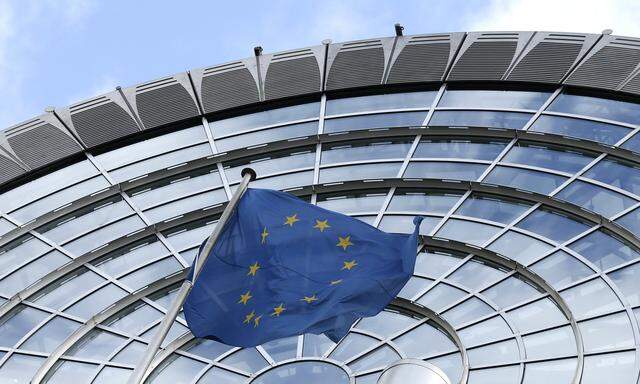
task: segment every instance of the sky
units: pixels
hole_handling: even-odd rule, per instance
[[[117,86],[125,87],[186,70],[213,65],[251,56],[253,46],[261,45],[266,53],[315,45],[327,38],[335,42],[393,35],[395,22],[405,26],[405,34],[464,31],[535,30],[599,33],[609,27],[617,35],[640,36],[640,0],[397,0],[393,1],[335,0],[202,1],[130,0],[0,0],[0,130],[41,114],[46,106],[62,107],[112,90]]]

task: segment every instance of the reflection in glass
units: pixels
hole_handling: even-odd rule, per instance
[[[501,166],[497,166],[491,171],[483,181],[487,183],[502,185],[535,192],[543,194],[547,194],[559,187],[566,179],[566,177],[551,174],[543,172],[517,168]]]
[[[396,127],[418,127],[423,125],[424,120],[427,116],[427,112],[398,112],[394,113],[376,114],[341,118],[329,119],[325,120],[324,125],[324,133],[330,133],[344,131],[352,131],[372,129]]]
[[[581,383],[586,384],[599,384],[607,382],[611,383],[630,384],[635,382],[635,352],[621,352],[599,355],[585,356],[583,374]]]
[[[456,210],[455,214],[466,216],[475,217],[504,224],[508,224],[523,214],[530,206],[530,204],[513,200],[506,200],[493,197],[474,194],[466,198],[463,204]]]
[[[566,117],[546,115],[542,114],[534,123],[530,129],[532,131],[543,132],[589,140],[611,145],[616,143],[631,131],[629,128],[605,123]]]
[[[561,287],[586,277],[594,273],[592,270],[574,257],[563,251],[559,250],[551,255],[546,257],[542,260],[532,265],[530,269],[544,278],[544,280],[555,288]]]
[[[349,378],[346,372],[342,369],[332,364],[318,361],[302,361],[283,365],[269,370],[252,381],[251,384],[296,384],[300,383],[317,384],[326,384],[330,383],[341,384],[349,384]]]
[[[605,119],[619,121],[632,124],[636,124],[640,123],[640,105],[634,103],[604,98],[563,93],[554,100],[547,110],[589,116]]]
[[[535,110],[539,109],[548,98],[551,93],[545,92],[517,91],[496,90],[447,90],[443,95],[437,107],[462,107],[512,109],[526,109]]]
[[[576,350],[575,337],[572,328],[568,326],[558,328],[524,336],[523,341],[525,346],[527,358],[532,360],[561,357],[565,356],[576,355]]]
[[[612,290],[605,283],[602,279],[598,278],[567,290],[560,293],[573,314],[577,319],[592,316],[623,308]]]
[[[479,164],[456,162],[419,162],[413,161],[408,166],[403,176],[406,178],[426,178],[456,180],[466,180],[473,181],[477,180],[487,167],[487,164]]]
[[[521,164],[550,169],[563,172],[574,173],[580,170],[592,161],[596,157],[583,153],[558,149],[525,143],[519,143],[512,147],[503,159],[502,162]]]
[[[640,253],[631,245],[614,235],[601,230],[597,230],[569,245],[570,248],[583,256],[597,267],[602,270],[633,260],[640,257]]]
[[[632,328],[627,314],[623,312],[578,323],[582,336],[585,352],[594,352],[612,349],[630,348],[634,346]]]
[[[573,182],[561,190],[555,197],[564,200],[602,215],[606,217],[610,217],[630,207],[638,201],[619,193],[593,184],[578,180],[574,180]]]
[[[328,99],[326,105],[326,116],[333,115],[362,112],[380,110],[419,108],[428,109],[432,103],[437,93],[433,91],[419,92],[397,93],[375,95],[335,99]]]
[[[507,143],[496,141],[487,142],[456,139],[449,139],[447,140],[421,140],[413,155],[413,158],[458,158],[484,160],[490,161],[496,158],[502,151]]]
[[[622,292],[628,302],[633,306],[640,304],[640,264],[637,263],[608,274],[615,284]]]
[[[429,122],[429,126],[478,127],[489,127],[513,129],[522,129],[534,114],[515,112],[481,111],[436,111],[433,115]]]
[[[539,258],[548,251],[554,247],[542,241],[520,233],[515,231],[509,230],[490,245],[488,248],[489,249],[499,254],[504,255],[524,265],[528,265],[533,261]]]
[[[570,239],[587,230],[590,226],[575,219],[557,212],[541,209],[537,209],[515,226],[546,237],[559,243],[562,243]]]

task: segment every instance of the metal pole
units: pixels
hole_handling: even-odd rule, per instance
[[[256,178],[256,172],[250,168],[246,168],[241,171],[243,179],[222,214],[217,224],[205,245],[202,251],[196,258],[194,265],[194,272],[192,281],[186,280],[182,284],[178,293],[158,328],[158,330],[149,344],[142,359],[140,360],[128,381],[128,384],[141,384],[146,378],[146,373],[153,359],[160,347],[178,314],[206,260],[217,240],[221,232],[236,206],[238,202],[246,190],[250,181]]]

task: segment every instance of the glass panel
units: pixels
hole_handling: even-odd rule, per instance
[[[146,239],[127,247],[110,253],[104,257],[93,263],[97,268],[111,275],[118,276],[125,272],[130,270],[135,267],[145,264],[150,260],[157,257],[170,254],[169,250],[155,236]]]
[[[0,196],[0,209],[4,212],[10,212],[17,208],[50,194],[61,190],[82,180],[88,179],[101,173],[87,160],[74,164],[53,172],[10,190]]]
[[[234,347],[232,347],[212,340],[202,339],[196,339],[195,343],[191,343],[185,347],[181,347],[180,349],[187,351],[191,354],[193,354],[210,360],[214,360],[224,353],[228,351]]]
[[[490,245],[488,249],[517,261],[524,265],[529,265],[533,260],[537,259],[554,247],[540,240],[535,239],[529,236],[510,230],[504,234]]]
[[[142,305],[132,306],[120,313],[115,317],[104,322],[104,324],[122,332],[138,335],[143,329],[149,326],[151,322],[159,319],[162,315],[162,313],[149,305],[143,304]]]
[[[340,181],[369,179],[392,178],[396,177],[400,169],[401,163],[397,162],[395,163],[382,163],[358,165],[334,167],[332,168],[324,168],[320,170],[320,183],[327,183]]]
[[[321,156],[321,164],[329,164],[358,161],[385,159],[397,159],[404,160],[412,144],[413,139],[381,139],[378,141],[358,141],[324,144]],[[313,164],[315,153],[312,155],[311,164]]]
[[[0,281],[0,294],[10,297],[33,283],[60,266],[70,261],[68,257],[57,251],[52,251],[27,265]]]
[[[136,190],[130,194],[136,206],[142,210],[145,210],[162,203],[166,203],[198,192],[202,192],[222,186],[222,181],[218,172],[205,169],[199,172],[209,172],[204,174],[192,173],[186,175],[182,174],[175,177],[162,180],[160,184],[144,185],[141,190]]]
[[[441,331],[430,324],[426,323],[419,326],[409,331],[398,338],[394,339],[394,343],[409,357],[418,357],[433,355],[442,353],[457,349],[454,343]],[[426,339],[429,343],[424,343]]]
[[[150,375],[149,382],[155,384],[187,384],[191,383],[196,375],[207,366],[206,364],[183,356],[178,356],[173,354],[169,362],[162,364],[165,365],[158,368],[159,372],[156,371]]]
[[[60,317],[55,317],[37,331],[24,342],[20,347],[23,349],[42,352],[52,352],[57,347],[73,332],[82,324]]]
[[[257,157],[241,159],[225,166],[225,173],[230,184],[234,184],[242,180],[241,170],[249,166],[255,171],[259,177],[264,177],[271,174],[281,173],[288,170],[307,168],[313,168],[315,161],[315,148],[301,148],[296,152],[278,152]]]
[[[589,140],[611,145],[616,143],[630,132],[629,128],[610,124],[573,118],[547,115],[540,115],[529,130],[533,131],[549,133]]]
[[[640,305],[640,264],[637,263],[611,273],[609,273],[609,276],[621,291],[630,305],[635,306]]]
[[[71,302],[102,284],[106,280],[95,273],[83,267],[71,274],[63,278],[48,286],[44,292],[37,298],[34,301],[40,305],[56,309],[60,309],[63,305]]]
[[[567,359],[563,360],[531,363],[526,364],[523,384],[545,384],[549,382],[549,378],[552,377],[554,383],[560,384],[564,383],[568,384],[572,382],[575,372],[577,363],[576,359]]]
[[[417,127],[422,126],[428,112],[399,112],[397,113],[373,114],[369,115],[329,119],[325,120],[324,125],[324,133],[330,133],[344,131],[352,131],[382,128],[397,127]]]
[[[560,250],[547,257],[530,267],[532,271],[544,278],[546,282],[556,288],[564,286],[593,274],[593,271],[574,257],[565,252]]]
[[[578,323],[580,329],[583,341],[585,352],[594,352],[615,349],[630,348],[634,346],[634,338],[632,328],[627,314],[623,312]]]
[[[503,309],[532,298],[540,294],[538,290],[528,283],[518,278],[513,276],[506,279],[486,290],[482,292],[482,294]]]
[[[247,378],[232,372],[214,367],[209,369],[205,375],[199,380],[198,379],[198,384],[244,384]]]
[[[574,334],[570,326],[563,327],[529,335],[523,337],[523,341],[525,346],[527,359],[533,360],[560,357],[564,356],[575,355],[577,350],[576,347]]]
[[[634,134],[631,138],[624,142],[621,147],[632,151],[638,153],[640,153],[640,137],[638,134]]]
[[[555,303],[548,299],[542,299],[526,305],[517,309],[507,312],[507,315],[516,328],[522,333],[538,329],[546,328],[567,323],[567,320]]]
[[[459,353],[453,354],[427,360],[429,362],[435,365],[441,369],[448,377],[452,383],[456,383],[460,381],[462,375],[463,367],[461,355]]]
[[[5,245],[0,248],[0,275],[4,275],[14,269],[19,265],[28,261],[36,258],[52,248],[49,245],[42,241],[30,235],[25,235]]]
[[[533,115],[528,113],[488,111],[436,111],[429,122],[429,126],[447,126],[490,127],[514,129],[522,129]]]
[[[470,195],[456,211],[455,213],[459,215],[474,217],[501,223],[508,224],[523,214],[531,206],[530,204],[496,198],[488,196],[474,195]]]
[[[400,356],[391,348],[385,345],[368,354],[354,362],[349,364],[349,367],[353,370],[357,372],[363,371],[375,368],[383,368],[395,361],[400,359]]]
[[[569,245],[571,249],[579,253],[602,270],[639,258],[640,254],[628,244],[615,236],[599,230],[593,232],[577,241]]]
[[[373,317],[367,317],[360,320],[355,327],[358,329],[368,331],[382,338],[387,338],[408,327],[416,323],[419,320],[403,315],[387,311],[383,311]]]
[[[576,318],[582,318],[608,312],[622,308],[622,307],[616,296],[610,288],[606,285],[602,279],[598,278],[567,290],[560,293]]]
[[[443,283],[441,283],[430,290],[417,301],[426,307],[431,309],[436,312],[440,312],[444,308],[461,299],[466,295],[466,292]]]
[[[120,281],[135,291],[160,279],[183,269],[182,265],[172,256],[171,256],[154,263],[120,278]]]
[[[20,222],[25,223],[30,221],[42,215],[62,206],[106,188],[110,186],[109,182],[102,176],[97,176],[79,183],[35,201],[17,210],[11,212],[11,216]]]
[[[413,92],[375,95],[346,98],[327,100],[326,107],[326,115],[332,115],[370,111],[381,110],[419,108],[428,109],[433,101],[437,92],[433,91],[425,92]]]
[[[268,366],[268,364],[255,348],[245,348],[220,361],[223,363],[233,367],[244,371],[249,373],[256,372]]]
[[[108,243],[130,233],[134,232],[145,227],[145,223],[137,216],[132,216],[127,218],[106,226],[102,228],[83,236],[64,245],[66,249],[76,255],[81,255],[97,248],[104,244]]]
[[[428,178],[441,179],[464,180],[469,180],[476,181],[488,166],[485,164],[459,163],[441,162],[410,162],[403,176],[406,178]]]
[[[338,361],[346,361],[354,356],[376,344],[377,340],[370,337],[354,333],[349,333],[332,352],[329,356],[331,358]]]
[[[487,365],[494,365],[512,363],[520,360],[519,350],[516,342],[512,339],[509,340],[481,347],[468,350],[469,359],[471,367]]]
[[[628,208],[637,202],[637,201],[619,193],[585,182],[576,180],[561,190],[555,197],[559,198],[600,214],[606,217],[610,217]]]
[[[93,364],[65,361],[57,367],[51,377],[48,378],[46,382],[49,384],[58,384],[79,383],[84,383],[88,382],[96,372],[99,366]]]
[[[548,110],[596,117],[604,119],[613,120],[634,124],[640,123],[640,105],[633,103],[596,97],[570,94],[560,94],[549,107]]]
[[[292,337],[284,338],[271,341],[262,345],[265,351],[277,362],[290,359],[294,359],[296,356],[298,340],[297,335]]]
[[[502,161],[504,162],[522,164],[543,168],[546,168],[563,172],[574,173],[580,170],[592,161],[596,157],[586,154],[573,151],[557,149],[526,143],[518,143],[511,148]]]
[[[559,187],[566,179],[566,177],[551,174],[543,172],[516,168],[511,167],[497,166],[486,177],[482,182],[497,184],[535,192],[543,194],[547,194]]]
[[[464,345],[468,347],[489,342],[495,340],[504,338],[513,334],[512,332],[507,324],[502,317],[496,316],[458,331],[458,333]]]
[[[477,290],[495,281],[504,276],[505,272],[502,270],[495,268],[480,260],[475,259],[471,259],[446,279],[473,290]]]
[[[450,239],[479,246],[481,246],[485,243],[500,230],[500,228],[484,224],[468,221],[456,219],[449,219],[436,234],[436,236]]]
[[[114,334],[99,330],[93,330],[86,336],[72,347],[66,354],[88,359],[108,361],[108,357],[111,356],[116,349],[122,346],[126,343],[127,339],[123,337]]]
[[[29,383],[31,379],[46,358],[42,357],[31,356],[19,354],[13,354],[0,368],[0,377],[8,383],[15,384]]]
[[[631,213],[626,214],[619,219],[615,220],[616,223],[622,226],[632,232],[636,237],[640,237],[640,209],[637,208],[630,212]]]
[[[436,278],[448,271],[454,266],[460,263],[463,256],[450,254],[444,252],[436,251],[434,252],[430,251],[428,252],[422,252],[417,255],[416,264],[414,269],[414,273],[419,273],[419,274]]]
[[[144,353],[147,347],[147,345],[143,343],[135,341],[132,341],[115,356],[112,360],[114,362],[128,364],[133,365],[137,364],[140,358]]]
[[[452,193],[442,194],[435,192],[421,192],[409,190],[401,190],[396,190],[391,200],[387,209],[388,212],[399,211],[412,211],[428,213],[446,214],[460,198],[461,195]]]
[[[150,173],[154,171],[167,168],[174,165],[208,156],[212,154],[210,145],[208,142],[201,144],[167,153],[120,168],[108,172],[117,183]]]
[[[621,162],[609,160],[602,160],[583,175],[586,177],[591,178],[602,182],[628,191],[637,195],[640,195],[640,167],[628,165]]]
[[[496,90],[447,90],[442,97],[438,105],[440,107],[464,107],[487,108],[502,108],[525,109],[532,109],[536,110],[540,108],[550,95],[550,93],[546,92],[514,91]]]
[[[433,282],[433,280],[412,276],[402,289],[398,294],[398,296],[411,300],[417,295],[427,289]]]
[[[157,223],[161,221],[203,208],[212,206],[227,201],[227,195],[223,189],[219,189],[217,190],[200,194],[179,200],[151,209],[144,211],[144,213],[152,223]]]
[[[2,318],[2,322],[0,324],[0,345],[4,347],[12,347],[30,331],[37,325],[41,323],[48,315],[48,314],[42,311],[29,307],[20,304],[7,315]]]
[[[585,356],[584,361],[584,366],[581,384],[600,384],[606,382],[619,384],[630,384],[635,382],[635,352],[624,352],[620,353],[614,353],[601,355]]]
[[[319,195],[317,199],[317,206],[330,210],[346,214],[350,213],[377,212],[382,208],[382,205],[386,198],[386,192],[382,193],[376,194],[359,193],[345,194],[323,195]]]
[[[470,371],[469,376],[469,382],[475,384],[519,384],[520,369],[518,365],[510,366]]]
[[[311,334],[304,334],[303,355],[305,357],[310,357],[312,356],[319,357],[323,356],[328,349],[335,344],[327,337],[323,334],[319,335]]]
[[[110,367],[107,366],[103,368],[92,384],[110,384],[125,383],[133,371],[129,369]]]
[[[253,132],[243,134],[222,139],[216,139],[215,144],[219,152],[224,152],[236,149],[250,147],[256,145],[261,145],[265,143],[288,139],[313,136],[317,134],[318,130],[318,121],[289,125],[277,128],[265,129]]]
[[[562,243],[570,239],[587,230],[590,226],[577,220],[559,213],[542,209],[537,209],[516,225],[518,227],[546,237],[559,243]]]
[[[455,139],[447,140],[421,140],[413,155],[413,158],[456,158],[485,160],[492,161],[500,154],[507,144],[506,142],[483,142]]]
[[[16,228],[16,226],[3,218],[0,218],[0,237],[12,230]]]
[[[96,160],[107,170],[111,170],[174,150],[192,145],[196,143],[207,141],[207,138],[203,126],[196,126],[149,139],[95,156]]]
[[[447,311],[442,316],[453,325],[458,326],[461,324],[472,321],[485,316],[495,311],[488,305],[476,297],[473,297]]]
[[[311,185],[313,182],[313,170],[308,171],[293,173],[258,179],[252,182],[252,188],[262,188],[278,190],[283,190],[296,187]],[[232,186],[230,191],[234,192],[237,186]]]
[[[346,372],[337,366],[329,363],[314,361],[307,361],[305,362],[296,362],[277,367],[270,370],[250,382],[253,384],[296,384],[300,383],[317,384],[333,383],[338,384],[349,384],[349,378]]]
[[[115,302],[121,298],[127,295],[127,292],[113,284],[109,284],[92,293],[64,311],[67,313],[86,319],[90,318]]]
[[[274,109],[256,113],[210,122],[209,126],[215,138],[218,137],[255,128],[279,124],[286,122],[313,118],[317,118],[320,110],[320,103],[314,102],[305,104],[282,108]]]

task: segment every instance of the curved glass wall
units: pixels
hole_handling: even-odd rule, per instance
[[[191,337],[182,315],[177,318],[148,378],[149,383],[228,383],[317,382],[374,383],[386,365],[405,357],[421,358],[443,369],[454,382],[538,383],[552,374],[556,383],[615,381],[634,384],[639,378],[640,249],[640,164],[635,156],[640,104],[563,92],[464,89],[456,88],[335,98],[214,120],[101,153],[88,153],[78,162],[3,192],[0,201],[0,378],[13,383],[124,383],[155,331],[199,245],[215,225],[221,209],[239,183],[241,169],[250,165],[259,175],[253,186],[288,190],[317,205],[351,215],[389,232],[409,232],[413,215],[426,217],[419,231],[427,238],[426,247],[419,253],[414,275],[399,295],[402,306],[392,306],[375,317],[360,320],[339,344],[313,334],[273,341],[255,348],[241,349]],[[546,134],[520,138],[513,130]]]

